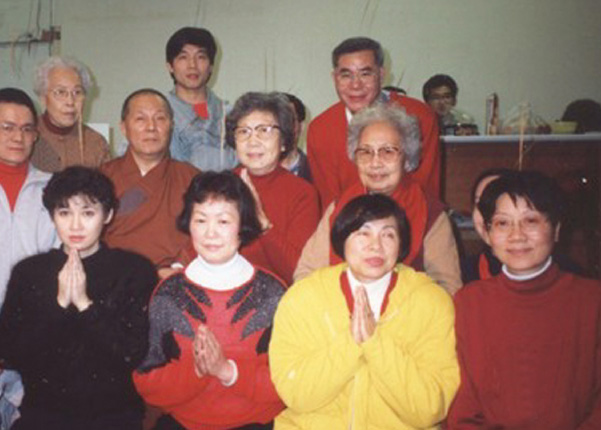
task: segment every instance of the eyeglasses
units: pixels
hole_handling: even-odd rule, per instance
[[[0,123],[0,132],[4,135],[12,135],[18,130],[27,138],[32,139],[36,139],[38,131],[35,126],[31,124],[27,124],[20,127],[13,123],[8,122]]]
[[[543,226],[549,222],[548,218],[542,215],[529,215],[516,221],[504,216],[494,216],[489,224],[489,229],[493,232],[498,234],[509,235],[518,225],[521,232],[527,234],[538,233]]]
[[[278,125],[268,125],[260,124],[253,128],[249,127],[234,127],[234,137],[236,141],[241,142],[248,141],[254,132],[258,140],[268,140],[272,138],[280,128]]]
[[[359,80],[363,84],[372,82],[371,81],[375,78],[377,71],[371,68],[367,69],[361,70],[357,72],[353,72],[346,70],[336,71],[335,75],[339,82],[344,85],[349,84],[355,79]]]
[[[70,94],[73,99],[79,100],[85,97],[86,93],[84,89],[80,87],[69,90],[65,88],[58,87],[50,91],[53,96],[54,97],[59,100],[67,100]]]
[[[366,163],[371,162],[376,156],[381,160],[385,162],[392,162],[398,160],[400,153],[400,148],[395,146],[386,146],[375,149],[366,147],[359,147],[354,151],[355,159],[358,163]]]

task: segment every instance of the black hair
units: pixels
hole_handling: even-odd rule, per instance
[[[182,50],[184,45],[188,44],[200,47],[206,49],[211,66],[214,62],[217,50],[216,42],[212,34],[207,29],[196,27],[183,27],[175,32],[169,39],[166,46],[166,60],[169,64],[173,64],[174,59]]]
[[[581,133],[601,131],[601,105],[595,101],[590,99],[580,99],[572,102],[567,106],[562,117],[562,121],[573,121],[577,122],[576,133]]]
[[[56,209],[67,207],[69,199],[76,196],[82,196],[94,203],[101,203],[105,216],[112,210],[117,209],[118,201],[115,194],[114,186],[111,180],[97,169],[81,166],[71,166],[60,172],[54,173],[44,189],[42,198],[44,205],[52,217]]]
[[[406,95],[407,93],[405,89],[395,86],[389,85],[384,87],[383,86],[383,90],[388,90],[386,91],[394,92],[399,94]]]
[[[0,103],[9,103],[24,106],[29,109],[32,115],[33,119],[33,124],[37,126],[37,114],[35,106],[32,100],[25,92],[17,88],[8,87],[0,89]]]
[[[424,101],[428,102],[430,95],[433,90],[442,86],[446,86],[450,89],[452,97],[456,99],[458,92],[458,87],[454,79],[448,75],[444,74],[436,74],[427,80],[422,89],[422,93]]]
[[[503,175],[488,184],[481,196],[478,206],[486,226],[489,228],[499,199],[503,194],[507,194],[515,204],[519,197],[524,199],[530,207],[545,215],[549,220],[554,228],[561,222],[565,208],[565,198],[563,192],[555,180],[537,171],[514,171]]]
[[[332,64],[335,69],[338,65],[338,60],[343,55],[368,50],[373,52],[375,62],[378,67],[383,67],[384,61],[384,55],[382,47],[379,42],[367,37],[355,37],[353,38],[349,38],[340,43],[332,52]]]
[[[284,159],[294,147],[294,114],[287,98],[283,93],[275,92],[268,93],[254,92],[247,92],[236,101],[233,108],[226,118],[226,143],[235,149],[236,147],[234,132],[240,120],[255,111],[267,112],[273,115],[279,127],[282,142],[283,150],[280,154],[280,159]]]
[[[408,255],[410,248],[410,233],[409,224],[404,210],[400,208],[396,202],[387,196],[375,193],[377,194],[368,194],[357,197],[348,202],[337,216],[332,227],[330,238],[333,250],[340,258],[345,259],[344,246],[347,239],[352,233],[358,230],[367,222],[386,218],[392,216],[396,220],[400,241],[400,251],[397,261],[400,262]]]
[[[306,118],[306,109],[304,103],[296,96],[292,94],[288,93],[281,93],[283,94],[287,97],[290,103],[294,106],[294,110],[296,114],[296,116],[299,122],[303,122]]]
[[[507,168],[489,168],[481,172],[473,183],[470,194],[470,199],[473,206],[476,203],[475,198],[476,191],[480,183],[485,179],[494,176],[502,176],[506,174],[514,173],[514,170]]]
[[[230,171],[217,172],[208,171],[196,175],[192,180],[184,196],[184,207],[177,219],[177,228],[186,234],[190,234],[190,221],[194,205],[203,203],[209,199],[224,200],[236,204],[240,217],[239,239],[242,247],[249,243],[261,234],[262,229],[256,214],[256,207],[254,198],[249,188],[237,175]]]
[[[135,91],[128,95],[123,103],[121,111],[121,120],[124,121],[129,113],[129,106],[132,100],[136,97],[140,95],[154,95],[161,98],[167,110],[172,122],[174,116],[172,108],[167,98],[159,91],[155,89],[151,88],[143,88]]]

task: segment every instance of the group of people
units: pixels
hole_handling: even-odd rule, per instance
[[[15,88],[0,89],[0,239],[4,244],[0,266],[0,429],[142,429],[145,403],[162,411],[154,429],[340,429],[429,428],[586,429],[601,428],[601,284],[570,273],[552,251],[559,234],[564,200],[554,181],[537,172],[491,171],[477,188],[474,224],[489,248],[469,266],[471,283],[465,287],[452,225],[439,198],[440,176],[439,119],[425,103],[383,88],[383,48],[375,40],[361,37],[344,40],[332,52],[333,80],[340,101],[309,123],[306,156],[297,146],[306,109],[292,94],[248,92],[230,106],[208,88],[217,50],[213,36],[205,29],[186,27],[174,33],[166,45],[166,62],[175,87],[167,96],[152,88],[133,91],[122,104],[120,128],[128,143],[124,155],[111,160],[106,141],[82,123],[84,102],[92,84],[87,70],[77,61],[53,57],[37,69],[35,88],[45,110],[39,117],[30,96]],[[433,91],[437,102],[449,98]]]

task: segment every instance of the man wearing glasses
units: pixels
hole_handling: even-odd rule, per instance
[[[50,57],[36,68],[34,82],[34,89],[46,111],[40,118],[38,127],[40,135],[40,139],[35,148],[32,157],[32,163],[41,170],[48,172],[58,172],[71,165],[82,165],[90,167],[97,167],[111,158],[107,142],[100,134],[83,124],[82,117],[86,95],[91,89],[93,84],[88,70],[83,64],[75,60],[61,57]]]
[[[420,127],[422,150],[420,165],[411,175],[433,196],[438,197],[440,184],[440,161],[438,125],[435,116],[429,107],[417,100],[395,92],[382,91],[382,85],[385,75],[383,64],[384,55],[381,45],[373,39],[362,37],[348,39],[339,44],[332,53],[333,70],[332,74],[336,91],[340,100],[313,120],[308,128],[307,147],[309,162],[315,185],[319,192],[323,209],[327,207],[331,201],[336,200],[344,190],[359,180],[356,165],[348,158],[346,139],[348,123],[355,113],[377,102],[393,103],[404,108],[408,114],[417,117]]]

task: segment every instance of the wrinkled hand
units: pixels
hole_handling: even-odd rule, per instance
[[[261,226],[263,232],[269,230],[273,225],[270,221],[265,212],[261,201],[257,191],[252,182],[246,168],[243,168],[241,171],[240,177],[250,190],[254,198],[256,207],[256,214]]]
[[[198,376],[210,375],[216,377],[223,383],[231,381],[234,375],[234,370],[224,355],[220,344],[210,329],[205,324],[200,324],[197,331],[193,344],[195,370]]]
[[[375,330],[376,324],[374,315],[370,307],[365,287],[363,285],[359,285],[355,292],[353,313],[351,323],[351,333],[356,343],[360,344],[371,338]]]
[[[80,312],[88,308],[92,303],[87,294],[87,283],[85,271],[77,250],[71,249],[68,255],[67,261],[59,273],[58,278],[58,286],[57,301],[60,307],[66,308],[72,303]]]

